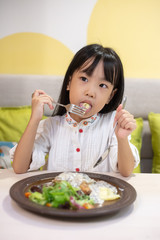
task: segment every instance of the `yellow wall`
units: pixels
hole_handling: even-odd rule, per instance
[[[10,35],[0,40],[0,73],[17,74],[28,74],[51,75],[64,75],[65,69],[67,69],[69,62],[73,56],[73,52],[60,42],[52,38],[42,34],[36,33],[18,33],[16,34]]]
[[[154,78],[160,78],[160,1],[158,0],[99,0],[96,5],[92,13],[89,24],[87,38],[87,43],[99,42],[103,44],[114,48],[119,54],[121,58],[124,65],[125,75],[127,77]]]
[[[113,48],[117,51],[121,58],[124,66],[125,77],[146,78],[160,78],[160,18],[160,0],[97,0],[96,4],[92,12],[89,17],[88,28],[86,35],[86,44],[94,43],[96,42]],[[0,39],[0,73],[19,74],[33,74],[56,75],[61,75],[65,74],[66,69],[70,61],[74,54],[74,52],[65,45],[65,39],[62,41],[58,40],[41,33],[25,32],[25,28],[23,32],[15,33],[4,37]],[[78,10],[82,12],[82,18],[84,5],[82,3],[82,8]],[[58,22],[54,22],[53,24],[58,24]],[[78,48],[82,47],[80,43]],[[65,0],[63,8],[65,8]],[[74,18],[75,24],[78,26]],[[82,35],[80,31],[78,35]]]

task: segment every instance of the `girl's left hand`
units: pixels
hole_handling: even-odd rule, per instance
[[[132,116],[129,112],[122,108],[122,104],[120,104],[117,109],[116,112],[115,118],[114,120],[114,124],[115,126],[116,122],[118,122],[117,126],[115,130],[115,133],[118,139],[124,139],[128,137],[131,133],[132,131],[136,129],[136,122],[133,115]]]

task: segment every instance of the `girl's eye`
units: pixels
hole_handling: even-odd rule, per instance
[[[108,88],[108,86],[107,85],[102,83],[103,84],[98,85],[102,88]]]
[[[87,81],[89,80],[85,77],[81,77],[82,81],[86,82]]]

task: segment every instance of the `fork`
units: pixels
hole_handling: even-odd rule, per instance
[[[110,144],[108,141],[107,147],[108,145],[107,149],[97,161],[94,165],[93,168],[94,168],[102,162],[107,156],[109,152],[110,148]],[[124,109],[127,100],[127,96],[124,96],[122,102],[122,106]],[[112,138],[112,137],[115,131],[116,127],[118,123],[119,122],[116,122],[111,135],[111,140]]]
[[[53,103],[55,104],[63,107],[66,108],[67,111],[71,113],[75,114],[82,117],[85,113],[86,111],[86,109],[84,109],[74,104],[66,104],[68,105],[61,104],[57,102],[54,101]]]

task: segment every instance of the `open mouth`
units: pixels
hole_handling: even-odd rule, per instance
[[[91,110],[92,107],[91,104],[84,102],[82,103],[80,103],[80,107],[85,110],[86,110],[86,114],[87,113]]]

